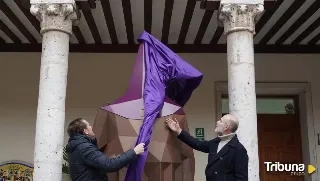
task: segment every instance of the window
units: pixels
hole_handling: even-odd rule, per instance
[[[277,98],[275,97],[271,98],[257,97],[256,103],[257,109],[257,114],[295,114],[295,102],[294,98]],[[223,97],[222,100],[222,113],[224,114],[229,113],[229,100],[227,97]]]

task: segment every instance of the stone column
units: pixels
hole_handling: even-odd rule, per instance
[[[227,36],[227,49],[228,71],[228,83],[229,105],[230,113],[236,116],[239,120],[240,124],[237,133],[240,140],[247,150],[249,157],[249,181],[259,181],[259,164],[258,151],[257,128],[256,101],[255,82],[254,53],[253,36],[255,32],[255,19],[262,13],[264,8],[262,4],[247,4],[221,3],[219,14],[219,20],[223,23],[225,35]]]
[[[69,44],[69,38],[72,32],[72,22],[78,18],[74,3],[41,3],[33,4],[31,0],[31,6],[30,10],[32,14],[36,16],[41,23],[41,33],[43,37],[42,44],[42,49],[40,75],[40,79],[38,103],[36,128],[34,158],[34,181],[61,181],[62,177],[62,157],[64,138],[65,110],[65,104],[68,66]]]

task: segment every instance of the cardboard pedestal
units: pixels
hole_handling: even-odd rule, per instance
[[[195,161],[192,149],[176,138],[176,135],[168,129],[165,123],[166,118],[171,117],[177,118],[182,129],[188,132],[188,126],[185,113],[182,108],[189,99],[192,93],[199,85],[203,77],[202,73],[191,66],[158,40],[145,31],[138,39],[140,43],[136,61],[127,92],[109,105],[104,106],[99,109],[93,128],[97,138],[99,149],[109,156],[117,156],[128,150],[133,148],[138,139],[141,126],[144,130],[139,140],[150,140],[145,164],[138,162],[129,165],[129,174],[126,181],[135,181],[134,177],[140,177],[142,170],[135,168],[139,168],[144,165],[144,169],[141,177],[142,181],[194,181]],[[126,167],[117,172],[108,174],[109,181],[121,181],[125,180],[126,172]],[[152,135],[145,135],[151,130],[152,128]],[[147,116],[144,117],[144,109]],[[146,120],[146,124],[142,123]]]
[[[176,134],[169,130],[165,122],[166,118],[170,117],[175,118],[179,121],[180,127],[184,130],[188,132],[188,126],[186,118],[186,115],[176,114],[172,114],[165,117],[157,118],[155,121],[152,131],[152,136],[142,178],[142,181],[194,181],[195,163],[193,149],[189,147],[176,138]],[[99,149],[109,156],[117,156],[130,149],[134,148],[139,132],[139,130],[143,122],[143,119],[140,120],[136,119],[133,120],[122,117],[106,110],[100,109],[97,114],[93,128],[97,138]],[[108,177],[109,181],[123,181],[125,177],[127,168],[123,168],[118,172],[108,173]]]

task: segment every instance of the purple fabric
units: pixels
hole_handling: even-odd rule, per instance
[[[142,46],[140,46],[139,49],[137,57],[136,58],[140,61],[136,61],[132,75],[132,76],[129,83],[129,87],[125,95],[116,100],[117,101],[112,102],[112,104],[115,104],[133,100],[142,98],[142,73],[141,73],[143,69],[143,53],[145,53],[141,50],[143,50]]]
[[[146,159],[147,158],[148,148],[151,138],[154,121],[164,104],[165,98],[167,96],[172,100],[182,107],[185,105],[191,96],[192,92],[198,87],[203,77],[202,73],[197,70],[178,56],[167,47],[155,38],[146,32],[143,32],[141,36],[138,39],[140,46],[144,46],[145,75],[144,96],[143,94],[144,102],[144,114],[145,112],[144,122],[140,129],[139,135],[136,144],[145,143],[145,152],[134,162],[129,165],[125,179],[125,181],[141,181],[141,177],[143,172]]]

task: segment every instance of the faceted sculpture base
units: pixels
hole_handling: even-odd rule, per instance
[[[152,138],[149,147],[148,154],[144,169],[144,173],[142,177],[142,181],[194,181],[195,163],[193,149],[189,147],[176,138],[176,134],[170,131],[165,123],[166,118],[170,117],[175,118],[179,121],[180,127],[184,130],[189,132],[186,117],[186,115],[173,114],[166,117],[157,118],[153,127]],[[109,156],[117,156],[126,151],[134,147],[139,133],[139,130],[144,120],[135,120],[127,119],[105,110],[100,109],[97,115],[93,128],[97,138],[99,149]],[[109,181],[123,181],[126,174],[126,167],[117,172],[108,174]]]

